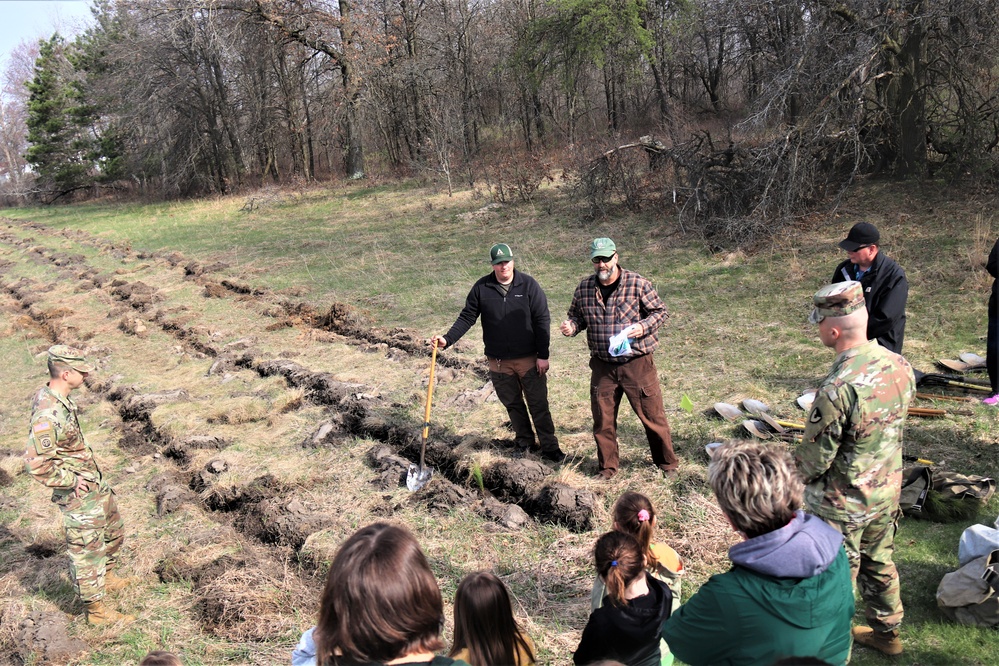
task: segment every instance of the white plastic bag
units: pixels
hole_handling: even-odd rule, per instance
[[[618,357],[631,355],[633,351],[631,347],[629,336],[637,327],[632,325],[627,327],[619,333],[611,337],[609,343],[609,352],[612,357]]]

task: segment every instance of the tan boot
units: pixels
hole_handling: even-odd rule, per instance
[[[127,624],[135,621],[135,617],[118,613],[106,607],[101,599],[96,601],[85,602],[85,609],[87,622],[92,625],[101,625],[122,622]]]
[[[116,591],[124,589],[134,583],[136,579],[130,578],[122,578],[116,575],[112,570],[106,573],[104,580],[104,587],[105,591]]]
[[[899,632],[896,630],[885,632],[876,632],[872,629],[868,627],[853,627],[851,632],[853,638],[856,643],[872,648],[890,656],[897,656],[903,652],[903,647],[899,637]]]

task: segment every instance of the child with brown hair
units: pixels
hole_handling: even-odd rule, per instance
[[[656,525],[656,514],[651,502],[646,496],[635,492],[625,492],[616,502],[612,512],[613,520],[612,529],[631,535],[636,539],[645,557],[647,571],[655,578],[663,582],[670,588],[672,595],[672,610],[674,611],[680,606],[681,578],[684,573],[683,563],[677,552],[667,545],[653,542]],[[602,606],[605,593],[604,583],[597,576],[591,592],[591,611]]]
[[[139,666],[183,666],[181,660],[171,652],[159,650],[149,652],[141,662]]]
[[[414,536],[405,527],[384,523],[374,523],[358,530],[340,546],[331,565],[321,599],[317,625],[305,633],[292,655],[292,665],[326,666],[392,664],[406,663],[412,666],[469,666],[464,662],[434,655],[443,645],[439,635],[443,621],[443,602],[437,582],[427,560]]]
[[[454,605],[454,642],[449,656],[476,666],[510,665],[515,666],[533,666],[535,662],[535,649],[530,637],[524,633],[515,620],[508,591],[502,581],[490,572],[475,572],[464,577],[458,585]]]
[[[597,572],[606,587],[605,604],[592,612],[573,657],[574,664],[583,665],[606,659],[617,660],[629,666],[660,666],[663,656],[660,639],[661,627],[671,613],[672,595],[668,587],[647,572],[645,556],[638,542],[631,536],[622,532],[612,531],[600,536],[594,548],[594,559]]]

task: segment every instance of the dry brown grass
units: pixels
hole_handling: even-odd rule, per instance
[[[122,560],[125,573],[142,581],[116,598],[117,605],[141,618],[125,637],[71,625],[101,651],[100,665],[136,661],[128,645],[184,647],[189,663],[278,663],[286,660],[297,632],[313,624],[322,574],[340,542],[360,526],[379,519],[403,523],[416,533],[449,600],[462,574],[490,568],[507,582],[524,625],[537,643],[544,663],[566,664],[587,617],[593,539],[610,525],[610,508],[621,491],[637,490],[650,496],[660,517],[659,538],[679,550],[687,565],[686,593],[728,565],[727,548],[737,539],[718,511],[704,482],[704,442],[731,438],[735,427],[702,413],[715,400],[765,399],[779,416],[798,415],[792,398],[823,375],[832,359],[804,320],[809,296],[841,257],[834,246],[853,222],[883,204],[887,191],[879,185],[849,201],[839,218],[813,219],[766,251],[710,253],[656,226],[617,220],[581,229],[564,201],[506,208],[485,220],[456,221],[456,213],[483,206],[470,192],[448,199],[439,193],[385,192],[344,204],[344,213],[322,215],[322,240],[295,246],[302,256],[270,257],[232,235],[232,247],[213,253],[233,263],[226,277],[256,285],[308,264],[310,273],[295,290],[320,311],[334,301],[357,303],[374,322],[401,322],[423,335],[444,330],[456,316],[469,285],[489,268],[470,259],[501,235],[521,253],[518,266],[535,275],[548,291],[553,320],[560,321],[577,280],[590,271],[582,237],[609,235],[618,239],[625,265],[653,278],[672,313],[657,358],[681,467],[679,479],[665,483],[650,466],[644,434],[626,403],[621,410],[622,473],[608,484],[595,481],[585,342],[581,338],[552,340],[551,402],[563,449],[575,457],[550,479],[593,491],[597,498],[593,532],[577,535],[560,526],[535,523],[514,532],[483,518],[474,505],[438,506],[400,487],[378,487],[366,456],[375,441],[345,438],[326,449],[301,447],[329,413],[279,377],[262,378],[249,369],[206,375],[214,360],[187,343],[191,339],[223,351],[229,343],[252,349],[256,358],[287,358],[380,397],[400,422],[421,423],[429,358],[347,343],[340,335],[286,327],[268,332],[281,297],[204,299],[201,285],[160,261],[124,262],[105,254],[88,259],[100,270],[154,285],[162,299],[153,305],[190,332],[184,340],[151,325],[147,340],[124,334],[115,327],[128,308],[101,289],[76,292],[73,279],[0,243],[0,258],[13,262],[3,282],[24,276],[39,281],[40,312],[73,305],[56,320],[61,334],[85,337],[103,362],[99,375],[144,394],[184,387],[190,398],[160,405],[150,415],[161,436],[178,443],[193,435],[215,435],[229,442],[223,450],[190,448],[182,460],[118,449],[117,408],[91,392],[80,393],[85,429],[117,493],[129,532]],[[990,247],[991,217],[961,223],[975,233],[948,235],[944,254],[934,228],[961,217],[955,205],[934,201],[931,213],[877,216],[890,254],[903,262],[913,285],[907,346],[920,368],[949,346],[977,344],[976,318],[983,314],[987,281],[973,261]],[[15,564],[0,563],[0,600],[6,608],[74,608],[61,555],[40,562],[23,554],[27,543],[60,542],[57,513],[40,485],[17,474],[0,511],[14,538]],[[200,499],[245,494],[262,476],[275,478],[280,494],[274,501],[326,519],[323,529],[308,534],[296,560],[287,547],[263,545],[239,528],[243,510],[212,512],[194,501],[160,517],[148,482],[164,474],[183,488],[215,458],[229,466]],[[503,408],[495,401],[474,405],[465,399],[484,385],[480,377],[461,371],[438,383],[431,420],[434,431],[467,435],[455,480],[474,487],[473,469],[503,461],[510,452],[470,443],[511,438]],[[49,344],[32,321],[14,330],[23,311],[0,292],[0,329],[16,333],[1,340],[13,404],[0,410],[0,448],[23,449],[25,406],[45,367],[31,355]],[[967,458],[960,450],[993,441],[998,417],[983,415],[913,428],[913,443],[953,460]],[[221,235],[267,227],[269,213],[221,226],[211,217],[233,217],[232,200],[183,205],[136,221],[127,233],[192,213]],[[480,363],[481,333],[477,325],[451,354]],[[428,256],[409,256],[395,237],[403,226],[420,238]],[[171,561],[183,562],[189,577],[162,582],[157,571]],[[198,579],[205,567],[225,556],[238,563]],[[9,654],[10,625],[0,619],[0,655]],[[683,394],[695,401],[693,415],[675,409]],[[20,462],[7,455],[0,469]],[[35,244],[52,245],[40,231]],[[71,252],[76,241],[56,243]],[[359,248],[358,229],[369,243]]]

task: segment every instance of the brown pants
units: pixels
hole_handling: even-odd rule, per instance
[[[507,410],[516,438],[517,445],[523,448],[531,448],[535,442],[535,429],[542,450],[553,452],[560,450],[548,402],[547,377],[539,374],[536,367],[537,356],[514,359],[500,359],[488,358],[491,379],[498,398]],[[534,426],[532,431],[532,418]]]
[[[617,473],[619,465],[619,454],[616,422],[622,395],[626,395],[632,408],[644,426],[654,464],[663,469],[671,470],[678,468],[678,460],[673,450],[670,429],[664,409],[658,374],[651,354],[646,354],[621,363],[608,363],[594,356],[590,358],[591,378],[591,406],[593,417],[593,433],[597,448],[599,472]]]

